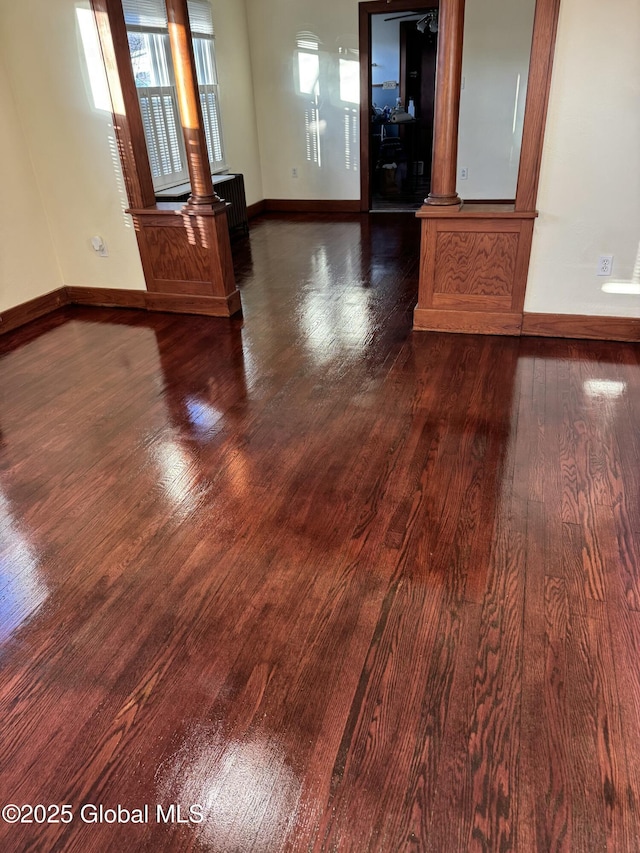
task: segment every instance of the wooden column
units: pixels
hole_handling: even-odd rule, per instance
[[[213,190],[202,120],[186,0],[166,0],[182,125],[184,129],[193,195],[187,205],[156,202],[139,103],[132,69],[127,35],[121,0],[92,0],[112,98],[114,123],[130,206],[127,212],[132,216],[147,288],[146,292],[130,291],[129,301],[122,301],[122,291],[115,300],[105,289],[89,288],[91,304],[123,304],[148,309],[228,317],[241,310],[240,294],[236,288],[225,204]]]
[[[168,26],[173,64],[175,74],[178,103],[185,142],[191,186],[191,195],[188,203],[190,207],[210,206],[221,201],[214,190],[212,182],[197,81],[196,68],[188,13],[187,0],[165,0],[167,10]]]
[[[155,197],[138,98],[130,58],[128,40],[121,0],[92,0],[93,7],[112,103],[114,125],[129,204],[133,207],[142,208],[155,204]]]
[[[560,0],[537,0],[535,15],[527,94],[515,207],[515,211],[529,211],[535,209],[536,205],[548,104],[559,13]]]
[[[440,0],[439,9],[439,26],[436,83],[436,98],[434,120],[434,136],[431,190],[424,204],[436,206],[459,206],[461,202],[456,190],[458,134],[464,27],[465,0]]]

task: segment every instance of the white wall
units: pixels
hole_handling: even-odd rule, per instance
[[[250,40],[260,144],[264,194],[266,198],[327,199],[359,199],[359,163],[358,105],[341,101],[338,68],[340,48],[358,50],[358,0],[247,0]],[[305,114],[311,103],[310,97],[298,93],[296,81],[297,33],[312,32],[320,41],[320,164],[308,153]],[[349,136],[345,136],[345,118],[349,119]],[[298,178],[292,177],[292,169],[297,169]],[[349,54],[356,61],[357,54]]]
[[[610,0],[602,17],[603,6],[595,0],[562,0],[538,203],[540,217],[536,224],[525,309],[529,311],[640,317],[640,296],[606,294],[600,289],[607,280],[595,275],[599,254],[614,254],[613,279],[631,280],[640,237],[640,3],[635,0]]]
[[[461,93],[458,155],[459,193],[463,199],[514,199],[516,191],[533,24],[535,0],[470,0],[466,3],[463,60],[464,88]],[[468,179],[460,180],[462,167],[468,169]]]
[[[1,44],[27,145],[42,195],[64,284],[69,285],[143,289],[144,282],[132,224],[123,211],[126,204],[122,176],[108,102],[96,106],[78,23],[77,10],[88,15],[88,0],[21,0],[17,2],[4,2],[1,8]],[[92,250],[90,240],[93,235],[101,235],[109,248],[109,258],[99,258]],[[97,74],[104,73],[98,63]]]
[[[241,172],[244,176],[245,189],[248,205],[264,199],[254,100],[252,70],[245,3],[234,0],[212,0],[212,4],[216,37],[216,59],[220,88],[220,101],[226,158],[230,171]]]
[[[0,0],[0,50],[7,68],[0,92],[3,108],[0,135],[0,152],[12,152],[4,162],[14,162],[16,167],[3,174],[3,185],[12,201],[10,214],[0,213],[0,308],[11,306],[64,285],[117,288],[144,289],[145,285],[131,218],[124,213],[127,204],[102,62],[83,38],[81,24],[83,14],[92,23],[89,0]],[[244,173],[248,204],[263,199],[245,8],[239,0],[215,0],[214,5],[224,136],[230,168]],[[109,257],[100,259],[91,249],[90,238],[100,234],[108,245]]]
[[[0,207],[0,312],[58,288],[63,284],[56,259],[52,240],[36,178],[26,147],[2,56],[0,51],[0,161],[3,165],[2,174],[3,203]]]
[[[321,109],[323,122],[321,143],[326,154],[321,167],[307,159],[304,126],[304,99],[296,93],[294,70],[297,31],[312,31],[321,41],[325,67],[335,67],[337,45],[347,37],[355,47],[358,42],[358,0],[297,0],[247,0],[265,197],[274,198],[358,199],[360,191],[357,170],[347,169],[341,149],[344,135],[342,108],[329,72]],[[463,94],[461,111],[460,160],[469,169],[469,178],[459,190],[466,198],[512,198],[515,193],[533,15],[534,0],[468,0],[466,18],[465,75],[468,87]],[[373,57],[382,67],[373,69],[374,83],[399,77],[396,58],[388,51],[381,58]],[[515,135],[512,127],[518,73],[522,76]],[[398,21],[386,25],[399,33]],[[375,41],[384,43],[384,33],[377,33]],[[498,29],[490,19],[493,14],[500,22]],[[297,180],[290,174],[294,167],[299,172]]]

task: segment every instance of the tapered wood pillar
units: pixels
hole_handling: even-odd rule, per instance
[[[432,167],[431,192],[425,201],[426,205],[441,206],[461,205],[461,200],[456,191],[458,134],[463,49],[465,0],[440,0],[439,9],[439,26],[436,80],[436,98],[434,120],[434,137]]]
[[[191,194],[188,204],[192,207],[210,206],[221,201],[214,190],[212,182],[197,81],[196,68],[188,13],[187,0],[165,0],[173,65],[175,74],[178,103],[185,142],[191,186]]]
[[[129,51],[128,39],[121,0],[92,0],[92,4],[111,97],[113,113],[113,126],[116,134],[129,204],[133,207],[142,208],[155,204],[155,197],[152,175],[148,157],[143,125]]]

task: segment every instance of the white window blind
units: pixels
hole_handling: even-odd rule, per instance
[[[160,186],[170,185],[174,178],[183,178],[184,181],[188,180],[188,172],[184,166],[184,144],[181,145],[182,130],[180,124],[177,120],[178,110],[173,93],[170,89],[146,87],[138,90],[141,112],[144,126],[148,152],[152,174]]]
[[[136,27],[149,31],[155,29],[167,31],[167,19],[166,8],[164,0],[123,0],[122,4],[127,28]]]
[[[123,0],[123,8],[125,20],[127,27],[139,27],[147,30],[152,29],[167,30],[167,15],[164,0]],[[211,7],[207,0],[188,0],[189,20],[193,34],[200,34],[210,36],[214,36],[213,20]]]
[[[123,0],[123,8],[128,34],[132,64],[140,105],[151,169],[155,188],[160,189],[187,182],[189,178],[183,136],[180,123],[168,33],[167,15],[164,0]],[[208,0],[187,0],[206,142],[212,172],[220,172],[226,168],[222,134],[214,44],[214,31],[211,6]]]
[[[214,30],[211,6],[207,0],[188,0],[188,9],[191,28],[194,35],[199,34],[212,37],[214,36]]]
[[[199,86],[205,134],[210,164],[217,170],[224,166],[224,161],[222,141],[220,130],[219,112],[217,100],[217,86]]]

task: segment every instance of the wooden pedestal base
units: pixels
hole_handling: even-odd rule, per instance
[[[216,316],[230,316],[241,310],[239,293],[236,288],[224,202],[205,208],[176,208],[175,204],[161,203],[151,208],[129,210],[134,221],[147,286],[146,303],[152,309],[182,311],[190,313],[205,313]]]
[[[524,299],[534,222],[537,212],[516,213],[510,205],[465,205],[460,209],[445,209],[426,205],[416,214],[422,221],[420,279],[418,304],[414,313],[414,329],[489,334],[519,335],[521,331]]]

